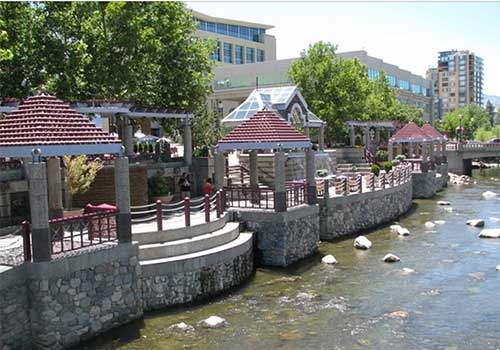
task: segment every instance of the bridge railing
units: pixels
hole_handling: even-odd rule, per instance
[[[446,146],[446,150],[449,151],[500,151],[500,143],[488,143],[478,142],[466,143],[452,142],[448,142]]]

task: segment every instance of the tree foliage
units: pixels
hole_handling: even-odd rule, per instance
[[[460,132],[463,128],[462,138],[470,140],[474,138],[474,134],[480,127],[488,130],[492,127],[491,118],[487,111],[478,105],[473,104],[457,109],[444,115],[443,119],[437,123],[437,127],[442,131],[446,131],[451,138],[458,138]]]
[[[289,73],[291,80],[300,88],[311,110],[328,123],[328,133],[338,141],[343,139],[346,134],[345,121],[350,120],[397,120],[403,122],[413,121],[422,124],[422,111],[413,107],[403,104],[398,101],[383,72],[382,71],[377,79],[369,80],[365,66],[357,59],[342,59],[335,54],[337,47],[331,43],[317,42],[301,53],[301,57],[292,64]]]
[[[79,193],[84,193],[89,190],[97,175],[97,174],[103,167],[102,161],[96,160],[88,161],[86,155],[81,155],[76,157],[66,156],[63,157],[64,166],[66,170],[65,181],[66,186],[71,194],[72,195]]]

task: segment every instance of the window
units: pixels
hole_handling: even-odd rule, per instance
[[[216,61],[220,61],[220,41],[217,41],[217,43],[216,47],[212,53],[210,55],[210,59]]]
[[[233,63],[232,56],[232,44],[228,43],[224,43],[224,62],[227,63]]]
[[[246,50],[246,63],[254,63],[254,59],[255,49],[253,48],[247,47]]]
[[[238,64],[243,64],[243,46],[237,45],[235,45],[235,63]]]
[[[208,22],[207,21],[206,26],[208,32],[214,32],[215,34],[216,30],[216,24],[212,22]]]
[[[391,85],[389,86],[395,87],[396,85],[396,78],[394,76],[388,75],[387,74],[386,78],[388,82]]]
[[[239,37],[239,26],[233,25],[228,25],[228,33],[227,35],[235,37]]]
[[[218,23],[216,25],[216,32],[223,35],[227,35],[228,34],[227,25],[228,24]]]
[[[264,56],[264,50],[258,49],[257,50],[257,62],[263,62],[265,57]]]
[[[416,84],[412,84],[411,87],[411,91],[416,94],[420,94],[421,92],[421,88],[420,86]]]
[[[207,22],[202,20],[198,20],[198,24],[199,30],[207,31]]]
[[[260,42],[260,35],[267,33],[264,28],[253,28],[244,26],[234,25],[230,25],[223,23],[208,22],[199,19],[195,19],[198,23],[199,30],[211,32],[243,39],[252,41]]]
[[[370,68],[368,68],[368,76],[370,80],[374,80],[378,78],[380,74],[380,72],[374,69]]]
[[[398,80],[398,86],[400,89],[409,90],[409,82],[405,80]]]
[[[421,87],[421,92],[423,96],[428,96],[428,89],[424,87]]]

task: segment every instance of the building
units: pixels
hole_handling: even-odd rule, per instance
[[[291,85],[292,83],[288,75],[291,65],[297,58],[273,60],[252,64],[234,65],[218,65],[214,70],[213,92],[210,98],[213,107],[218,109],[222,116],[225,116],[242,103],[256,87],[275,87]],[[394,89],[397,97],[401,102],[422,109],[424,117],[427,121],[432,121],[433,107],[431,81],[402,69],[395,65],[387,63],[381,59],[371,56],[365,51],[351,51],[337,54],[341,57],[347,59],[356,58],[366,65],[369,78],[376,79],[383,70],[390,84]]]
[[[426,73],[426,77],[431,83],[432,94],[433,104],[433,115],[435,120],[439,120],[442,119],[442,111],[441,100],[439,95],[438,80],[438,69],[436,68],[429,68]]]
[[[276,42],[275,37],[265,32],[274,26],[208,16],[196,11],[192,11],[193,16],[198,25],[195,36],[204,39],[211,39],[216,41],[217,45],[210,58],[223,64],[246,64],[258,62],[262,62],[276,59]]]
[[[483,102],[483,59],[467,50],[463,51],[452,50],[439,52],[437,72],[437,83],[438,97],[441,107],[439,113],[442,114],[473,103],[482,106]]]

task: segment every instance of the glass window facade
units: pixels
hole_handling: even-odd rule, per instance
[[[216,61],[220,61],[220,43],[221,45],[220,41],[217,41],[217,43],[216,47],[212,53],[210,55],[210,59]]]
[[[243,46],[237,45],[235,45],[235,63],[238,64],[243,64],[243,50],[244,52]]]
[[[386,75],[386,78],[387,80],[390,85],[390,86],[395,87],[396,85],[396,79],[395,77],[390,75]]]
[[[227,63],[233,63],[232,56],[232,44],[228,43],[224,43],[224,47],[223,45],[224,51],[224,62]]]
[[[264,50],[258,49],[257,50],[257,57],[256,61],[259,62],[263,62],[265,57],[264,56]]]
[[[246,50],[246,63],[254,63],[255,59],[254,60],[255,50],[254,48],[247,47]]]
[[[405,80],[398,80],[398,86],[400,89],[409,90],[409,82]]]
[[[260,42],[260,35],[265,34],[266,30],[262,28],[257,28],[235,25],[227,25],[229,24],[211,22],[197,19],[198,25],[199,30],[213,32],[224,35],[230,36],[247,40],[251,41]]]
[[[367,71],[369,79],[373,80],[377,79],[380,75],[380,72],[377,70],[370,68],[368,68]]]
[[[411,91],[416,94],[420,94],[421,93],[421,89],[420,85],[414,84],[412,84],[411,87]]]

